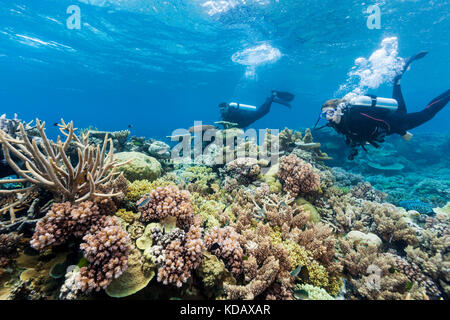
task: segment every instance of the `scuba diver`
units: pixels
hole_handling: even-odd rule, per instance
[[[315,128],[321,119],[326,119],[328,124],[316,130],[328,127],[332,127],[339,133],[344,135],[346,139],[346,144],[350,146],[351,150],[348,160],[353,160],[358,154],[358,147],[360,146],[367,152],[365,145],[369,144],[379,149],[379,143],[384,142],[387,135],[398,134],[404,139],[408,141],[414,136],[408,130],[415,128],[430,120],[441,110],[446,106],[450,99],[450,89],[438,97],[434,99],[420,112],[408,113],[401,89],[401,79],[405,71],[407,71],[411,63],[426,56],[428,52],[420,52],[406,60],[403,70],[394,78],[393,99],[381,98],[371,95],[355,97],[349,101],[341,99],[336,99],[328,100],[322,107],[322,112],[316,123]]]
[[[291,108],[290,102],[296,97],[292,94],[287,92],[282,92],[273,90],[271,96],[266,100],[264,104],[259,107],[242,104],[234,102],[228,103],[223,102],[219,104],[219,108],[221,113],[222,120],[225,121],[235,123],[237,124],[239,128],[245,128],[249,126],[256,121],[260,119],[269,113],[272,103],[274,102]]]

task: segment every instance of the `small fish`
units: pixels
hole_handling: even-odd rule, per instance
[[[247,255],[243,257],[243,260],[246,261],[249,259],[249,255],[248,257]]]
[[[287,207],[288,205],[283,201],[279,203],[284,207]]]
[[[301,272],[302,268],[302,266],[299,266],[293,270],[290,274],[292,276],[297,277],[300,272]]]
[[[146,205],[150,202],[150,197],[148,197],[143,199],[139,202],[141,203],[138,203],[138,207],[140,208]]]
[[[411,282],[408,282],[407,287],[407,291],[410,291],[411,290],[413,286],[413,282],[409,281]]]
[[[133,128],[133,126],[134,125],[130,124],[128,126],[129,129]]]
[[[56,122],[52,125],[56,127],[58,126],[58,123]]]
[[[301,290],[295,290],[294,293],[294,297],[299,300],[304,300],[309,298],[309,293],[305,290],[299,289]]]
[[[220,243],[216,243],[212,244],[212,245],[210,249],[212,251],[219,249],[221,245]]]

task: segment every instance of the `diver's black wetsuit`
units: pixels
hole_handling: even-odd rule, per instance
[[[222,113],[222,120],[238,124],[238,128],[245,128],[249,126],[256,121],[262,118],[269,113],[272,103],[278,103],[290,107],[289,103],[295,97],[289,93],[279,92],[278,91],[278,95],[282,95],[283,99],[275,95],[273,95],[266,99],[265,103],[255,110],[248,109],[236,107],[228,106],[226,111]]]
[[[395,134],[406,135],[407,131],[417,127],[432,119],[437,113],[445,107],[450,100],[450,89],[438,97],[434,99],[420,112],[408,113],[401,89],[400,81],[404,72],[413,61],[421,58],[426,55],[426,51],[408,59],[403,72],[394,79],[393,97],[398,103],[398,109],[394,111],[377,107],[364,107],[354,106],[349,108],[345,111],[339,124],[332,123],[331,126],[335,128],[338,132],[344,134],[347,139],[347,143],[353,147],[360,145],[363,146],[368,142],[378,148],[378,142],[384,142],[384,136]]]
[[[249,126],[256,121],[260,119],[269,113],[272,104],[274,100],[274,97],[269,97],[265,102],[265,103],[255,110],[250,110],[237,107],[233,107],[229,106],[228,107],[227,111],[222,114],[222,120],[230,122],[237,123],[239,128],[245,128]]]
[[[450,90],[431,101],[426,108],[419,112],[411,113],[407,113],[406,104],[405,104],[399,82],[394,87],[393,98],[398,101],[398,111],[393,111],[377,107],[360,107],[356,106],[352,107],[345,112],[340,123],[332,125],[338,132],[344,134],[349,140],[358,144],[368,142],[376,145],[377,142],[383,142],[386,135],[398,134],[402,136],[406,134],[407,131],[417,127],[432,119],[450,100]]]

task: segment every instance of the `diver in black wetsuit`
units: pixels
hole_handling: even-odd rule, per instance
[[[291,107],[290,103],[295,97],[294,95],[287,92],[272,91],[272,95],[266,99],[265,103],[258,108],[254,106],[236,103],[223,103],[219,104],[219,108],[221,113],[222,120],[225,121],[235,123],[237,124],[239,128],[245,128],[249,126],[256,121],[260,119],[269,113],[272,103],[276,103],[284,105],[290,108]]]
[[[343,134],[346,138],[346,142],[352,149],[348,160],[353,160],[358,153],[357,147],[361,146],[366,151],[365,145],[370,144],[377,148],[387,135],[398,134],[406,140],[410,141],[413,135],[407,131],[421,125],[430,120],[441,110],[446,106],[450,99],[450,89],[438,97],[434,99],[421,112],[407,113],[406,105],[402,94],[400,82],[403,75],[413,61],[423,58],[428,52],[422,52],[407,59],[404,67],[402,71],[394,80],[393,97],[398,103],[398,107],[395,111],[377,106],[377,98],[374,96],[369,96],[372,100],[372,106],[366,106],[350,105],[342,100],[338,99],[328,100],[322,107],[321,118],[325,118],[329,123],[325,126],[333,127],[338,133]]]

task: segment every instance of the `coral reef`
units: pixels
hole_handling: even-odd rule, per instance
[[[414,161],[392,145],[355,161],[361,166],[355,169],[331,159],[321,149],[335,155],[340,146],[333,140],[314,141],[310,130],[296,131],[286,128],[277,136],[267,129],[263,145],[258,145],[253,138],[243,139],[235,146],[211,150],[195,161],[191,161],[200,144],[190,137],[195,149],[185,159],[171,163],[169,146],[156,140],[130,136],[126,130],[115,133],[86,130],[82,138],[77,137],[72,123],[59,125],[67,139],[55,143],[45,138],[44,125],[38,121],[34,128],[17,121],[9,122],[0,117],[2,150],[14,164],[23,161],[17,153],[26,158],[24,169],[18,165],[17,176],[3,181],[1,227],[20,226],[28,235],[13,233],[4,227],[0,236],[0,281],[4,288],[0,295],[14,299],[92,299],[106,297],[140,299],[170,298],[193,299],[274,299],[293,300],[374,299],[379,300],[402,299],[448,299],[450,294],[449,259],[449,222],[447,180],[430,177],[423,179],[411,172]],[[207,125],[191,129],[200,131],[211,130],[223,141],[243,135],[242,130],[225,122],[223,131]],[[280,161],[250,157],[267,149],[282,156]],[[398,159],[404,176],[395,175],[392,158]],[[30,246],[40,254],[30,255],[23,247],[31,235]],[[215,163],[215,157],[226,154],[231,157],[226,164]],[[449,170],[443,167],[436,171],[445,176]],[[406,185],[418,196],[400,189]],[[127,162],[119,168],[117,162],[119,158]],[[327,160],[335,167],[331,169],[323,163]],[[61,183],[70,193],[60,188],[56,183]]]

